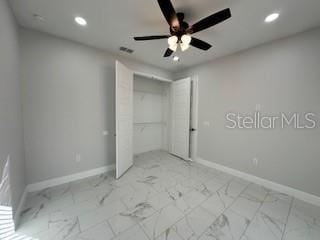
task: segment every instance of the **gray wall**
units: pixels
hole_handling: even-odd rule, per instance
[[[225,114],[231,111],[243,113],[250,113],[256,110],[256,104],[260,104],[262,113],[272,114],[282,112],[316,112],[319,124],[320,111],[320,29],[307,32],[261,46],[196,67],[176,74],[176,78],[198,74],[199,78],[199,130],[198,153],[199,157],[214,162],[316,195],[320,196],[320,159],[320,134],[319,127],[314,130],[295,130],[291,129],[261,130],[231,130],[225,128]],[[259,162],[258,166],[253,165],[253,158],[258,158]],[[210,126],[206,126],[206,121],[210,122]]]
[[[115,85],[115,60],[118,59],[134,70],[170,78],[170,74],[163,70],[114,56],[99,50],[76,43],[25,29],[21,29],[21,57],[23,113],[24,118],[27,182],[32,183],[96,168],[115,163],[115,140],[113,135],[115,130],[115,103],[114,99]],[[103,136],[103,130],[109,131],[109,136]],[[77,160],[77,153],[81,156]]]
[[[12,203],[14,212],[18,204],[21,196],[25,187],[24,163],[22,125],[19,78],[19,50],[17,28],[16,24],[6,0],[0,0],[0,176],[1,174],[6,160],[9,154],[10,155],[11,161],[11,170],[10,174],[12,197]]]

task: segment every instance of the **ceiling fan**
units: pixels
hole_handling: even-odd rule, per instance
[[[134,37],[134,40],[139,41],[151,40],[166,39],[167,37],[169,46],[164,55],[164,57],[168,57],[177,50],[178,45],[180,45],[182,52],[188,49],[190,45],[194,47],[198,48],[202,50],[207,50],[212,47],[210,44],[191,36],[193,34],[201,31],[211,27],[220,23],[226,20],[231,17],[231,12],[229,8],[223,10],[213,14],[199,21],[191,26],[186,22],[184,20],[184,13],[180,12],[176,13],[174,8],[170,0],[158,0],[159,5],[164,16],[170,27],[170,35],[159,35],[138,37]]]

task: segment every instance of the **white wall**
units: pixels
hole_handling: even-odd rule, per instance
[[[27,182],[31,183],[71,174],[115,163],[115,140],[114,136],[115,128],[115,83],[115,60],[118,59],[134,70],[170,78],[170,74],[165,71],[143,64],[114,56],[102,51],[73,42],[25,29],[21,29],[22,65],[22,91],[26,157]],[[103,136],[103,130],[109,131],[109,136]],[[77,160],[76,154],[80,154],[81,158]]]
[[[21,196],[25,187],[25,181],[23,145],[22,117],[21,110],[19,76],[19,51],[17,26],[6,0],[0,0],[0,174],[1,174],[6,160],[9,154],[11,159],[10,174],[13,210],[15,211],[19,202]]]
[[[199,130],[198,153],[199,157],[211,161],[316,195],[320,196],[319,181],[320,157],[320,132],[319,128],[312,130],[277,129],[273,130],[230,130],[225,127],[226,123],[225,116],[227,112],[238,112],[244,114],[254,112],[257,104],[261,104],[261,113],[276,114],[280,112],[297,112],[304,113],[309,111],[317,113],[318,122],[320,125],[320,28],[292,37],[277,41],[230,56],[210,62],[176,74],[176,78],[198,74],[199,78]],[[252,160],[256,157],[259,161],[259,166],[254,166]],[[210,122],[210,126],[205,126],[204,122]]]

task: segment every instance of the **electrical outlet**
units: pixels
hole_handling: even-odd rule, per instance
[[[258,166],[259,162],[259,160],[256,156],[254,159],[253,157],[253,164],[256,166]]]
[[[81,160],[81,155],[80,154],[76,154],[76,162],[80,162]]]

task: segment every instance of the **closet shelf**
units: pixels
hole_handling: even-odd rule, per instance
[[[167,123],[165,122],[135,122],[134,125],[140,125],[155,124],[161,124],[165,125]]]
[[[155,95],[162,95],[160,96],[165,95],[167,94],[165,92],[159,93],[161,92],[150,92],[152,91],[148,92],[148,91],[134,90],[134,92],[146,94]]]

